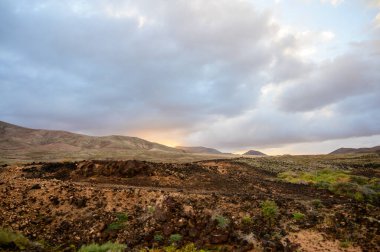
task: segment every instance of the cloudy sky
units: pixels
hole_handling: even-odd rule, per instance
[[[94,135],[118,134],[135,136],[170,145],[202,145],[233,152],[256,149],[272,154],[289,153],[293,154],[326,153],[341,146],[354,147],[380,145],[380,0],[155,0],[123,1],[87,0],[78,1],[0,0],[0,120],[33,128],[58,129]]]

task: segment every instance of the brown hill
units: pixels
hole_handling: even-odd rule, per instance
[[[248,155],[261,156],[265,156],[267,155],[259,151],[254,150],[250,150],[246,152],[242,155]]]
[[[195,147],[194,147],[176,146],[177,149],[183,150],[189,153],[199,153],[216,154],[221,154],[223,153],[215,149],[206,147],[199,146]]]
[[[376,147],[366,148],[340,148],[328,154],[352,154],[369,153],[380,153],[380,146],[374,146]]]
[[[164,153],[181,154],[183,151],[160,144],[147,141],[136,137],[122,136],[104,136],[98,137],[72,133],[64,131],[48,130],[32,129],[26,128],[0,121],[0,159],[5,160],[30,160],[34,161],[43,160],[71,159],[104,158],[122,158],[126,157],[131,158],[131,154],[134,157],[148,153],[153,153],[160,154]]]

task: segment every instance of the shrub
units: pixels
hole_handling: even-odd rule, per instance
[[[322,201],[320,199],[316,199],[311,202],[312,204],[315,208],[319,208],[323,207]]]
[[[117,212],[116,217],[119,222],[124,222],[128,221],[128,215],[124,213],[118,213]]]
[[[101,245],[93,243],[93,244],[88,245],[84,245],[80,248],[78,252],[120,252],[124,251],[127,247],[126,245],[117,243],[108,242],[106,243]]]
[[[163,248],[164,252],[177,252],[178,251],[176,247],[177,246],[172,245],[170,246],[168,246]]]
[[[123,224],[125,223],[114,222],[110,223],[107,227],[107,229],[108,231],[119,230],[123,228],[124,228],[125,225]]]
[[[227,227],[228,227],[229,223],[229,221],[226,217],[219,215],[217,215],[212,218],[212,219],[217,221],[218,225],[217,223],[218,227],[219,227],[223,229]]]
[[[380,200],[380,180],[377,178],[369,178],[362,176],[355,176],[346,171],[327,169],[309,172],[296,172],[288,171],[278,174],[279,178],[288,182],[295,183],[302,183],[306,182],[314,185],[320,188],[327,189],[336,194],[343,195],[354,199],[358,201],[366,201],[377,204]]]
[[[175,247],[177,246],[172,245],[157,249],[141,249],[140,252],[207,252],[207,250],[199,249],[199,251],[193,243],[190,243],[180,248]]]
[[[292,183],[307,183],[319,185],[321,187],[326,188],[326,186],[333,183],[344,182],[348,182],[350,179],[350,175],[345,171],[332,170],[328,169],[319,170],[310,172],[291,172],[287,171],[279,174],[279,178]]]
[[[277,217],[278,213],[278,207],[274,201],[266,200],[261,205],[261,211],[264,218],[271,223],[273,223],[275,218]]]
[[[111,223],[107,226],[107,230],[110,231],[117,230],[121,229],[125,227],[125,224],[128,220],[128,215],[124,213],[117,213],[116,216],[116,221]]]
[[[154,214],[155,210],[156,210],[154,206],[150,206],[150,204],[147,208],[147,212],[150,214]]]
[[[182,236],[179,234],[172,234],[169,239],[170,243],[176,243],[182,240]]]
[[[6,248],[13,245],[17,247],[19,250],[23,250],[30,246],[30,241],[25,237],[21,234],[13,232],[7,229],[0,229],[0,248]]]
[[[340,247],[345,248],[347,248],[351,246],[351,242],[346,240],[345,241],[341,241],[340,243]]]
[[[305,217],[305,215],[304,214],[299,212],[295,212],[294,214],[293,212],[293,219],[297,221],[303,220]]]
[[[243,225],[250,225],[252,222],[252,218],[249,216],[244,216],[241,221]]]
[[[158,234],[154,235],[154,241],[159,242],[163,241],[164,239],[164,238],[161,234]]]

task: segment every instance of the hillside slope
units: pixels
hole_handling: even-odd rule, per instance
[[[380,146],[374,146],[376,147],[366,148],[340,148],[328,154],[354,154],[359,153],[357,154],[364,153],[380,153]]]
[[[182,150],[187,152],[190,153],[198,153],[215,154],[221,154],[223,153],[215,149],[201,146],[194,147],[176,146],[176,149]]]
[[[267,155],[259,151],[254,150],[250,150],[246,152],[242,155],[248,155],[261,156],[265,156]]]
[[[135,158],[137,154],[140,156],[147,153],[152,153],[161,154],[165,153],[172,154],[182,154],[184,151],[173,148],[160,144],[147,141],[136,137],[120,136],[104,136],[98,137],[79,134],[63,131],[48,130],[32,129],[26,128],[0,121],[0,159],[5,160],[12,160],[23,161],[31,160],[35,161],[42,160],[72,159],[97,158],[118,158],[131,157]]]

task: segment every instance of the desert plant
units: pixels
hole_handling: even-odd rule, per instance
[[[117,243],[107,242],[107,243],[100,245],[95,243],[88,245],[84,245],[80,248],[78,252],[120,252],[124,251],[127,247],[126,245]]]
[[[178,234],[172,234],[169,238],[170,243],[173,244],[174,244],[182,240],[182,235]]]
[[[343,241],[340,242],[340,247],[345,248],[347,248],[351,246],[351,242],[347,240]]]
[[[264,218],[271,224],[273,223],[278,214],[278,208],[277,204],[273,201],[269,200],[265,200],[261,205],[261,211]]]
[[[147,208],[147,212],[150,214],[154,214],[155,210],[156,210],[154,206],[150,206],[150,204]]]
[[[15,245],[19,250],[23,250],[30,246],[31,242],[25,237],[21,234],[14,232],[11,231],[7,229],[0,229],[0,248],[5,248],[9,246]]]
[[[117,213],[116,216],[116,221],[115,221],[111,223],[107,226],[107,231],[110,231],[117,230],[121,229],[125,227],[125,224],[128,220],[128,215],[124,213]]]
[[[190,243],[186,245],[179,250],[181,252],[205,252],[207,251],[200,249],[202,250],[198,250],[194,244],[195,243]]]
[[[227,227],[228,227],[229,223],[229,222],[228,218],[225,217],[221,215],[215,215],[217,216],[213,216],[212,219],[217,221],[218,228],[219,227],[223,229]]]
[[[175,246],[174,245],[168,246],[158,250],[144,250],[141,252],[155,252],[153,251],[159,252],[157,251],[164,252],[208,252],[207,250],[199,249],[199,251],[193,243],[190,243],[180,248],[178,248]]]
[[[361,176],[352,175],[347,171],[327,169],[322,170],[306,172],[299,172],[289,171],[283,172],[278,175],[280,179],[293,183],[307,183],[312,184],[319,188],[327,189],[336,194],[346,196],[354,199],[358,201],[365,201],[377,204],[380,200],[380,183],[378,178],[369,178]]]
[[[299,212],[294,212],[296,213],[292,213],[294,214],[292,215],[294,220],[299,221],[304,219],[305,217],[305,215],[304,214]]]
[[[164,239],[164,238],[161,234],[158,234],[154,235],[154,241],[159,242],[163,241]]]
[[[320,208],[323,207],[322,201],[319,199],[314,199],[316,200],[312,200],[311,204],[316,208]]]
[[[252,222],[252,218],[249,216],[244,216],[241,221],[243,225],[250,225]]]
[[[124,222],[128,221],[128,215],[125,213],[118,213],[117,212],[116,217],[119,222]]]

